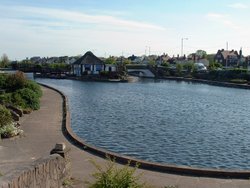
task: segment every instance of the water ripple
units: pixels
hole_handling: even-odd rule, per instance
[[[64,92],[69,98],[72,122],[72,128],[77,135],[92,144],[112,151],[146,160],[157,162],[198,167],[218,168],[231,169],[250,169],[250,119],[248,110],[250,109],[250,91],[241,89],[227,88],[198,84],[170,81],[145,81],[134,83],[99,83],[64,80],[38,79],[39,81],[52,86]]]

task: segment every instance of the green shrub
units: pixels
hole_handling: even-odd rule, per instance
[[[11,93],[6,93],[1,95],[0,96],[0,103],[5,104],[11,104],[12,102],[11,97],[12,99]]]
[[[29,109],[38,110],[40,107],[40,103],[39,98],[36,93],[32,90],[28,88],[24,88],[24,89],[17,90],[12,96],[12,101],[15,105],[19,106],[24,109]]]
[[[4,89],[5,87],[7,76],[6,74],[0,74],[0,89]]]
[[[130,163],[124,167],[120,168],[111,160],[110,159],[107,163],[105,168],[103,168],[99,165],[94,162],[92,162],[95,166],[97,170],[97,172],[93,174],[93,176],[96,180],[96,182],[91,185],[90,188],[140,188],[145,187],[145,183],[138,183],[139,177],[134,175],[135,171],[136,171],[137,167],[131,168],[133,167],[129,167]]]
[[[10,100],[12,101],[9,103],[16,107],[19,107],[23,109],[26,109],[26,103],[25,101],[20,94],[21,93],[16,92],[12,93],[11,94]]]
[[[2,127],[0,127],[0,134],[2,138],[7,138],[15,136],[23,133],[23,131],[15,126],[17,124],[14,122],[12,122],[8,125],[6,125]]]
[[[176,66],[176,75],[178,76],[182,76],[183,65],[178,63]]]
[[[24,73],[19,71],[18,70],[15,74],[11,74],[7,76],[6,83],[5,88],[6,86],[6,88],[9,92],[13,92],[19,89],[25,88],[23,87],[25,86],[27,79],[25,77]]]
[[[4,106],[2,105],[0,105],[0,128],[4,126],[8,125],[13,121],[12,118],[10,111]]]
[[[15,127],[11,124],[9,125],[5,125],[7,126],[0,127],[0,134],[2,138],[8,138],[14,136],[15,136]]]
[[[25,85],[25,89],[26,88],[30,89],[38,95],[36,96],[40,98],[42,95],[42,91],[40,85],[38,85],[35,81],[29,80],[28,79]]]
[[[10,104],[14,106],[19,107],[23,109],[29,109],[36,110],[40,108],[40,103],[39,99],[42,95],[42,91],[39,85],[32,81],[27,81],[26,85],[25,83],[25,88],[20,89],[15,91],[16,92],[7,93],[0,95],[0,103],[5,104]]]
[[[15,128],[14,126],[12,117],[10,112],[5,106],[1,105],[0,106],[0,136],[4,138],[13,136],[15,133]]]

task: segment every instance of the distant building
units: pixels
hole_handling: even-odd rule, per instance
[[[92,52],[88,51],[82,57],[77,60],[72,64],[73,74],[75,74],[77,76],[88,75],[92,74],[93,75],[99,74],[100,72],[105,70],[105,66],[104,62],[93,54]]]
[[[33,56],[35,57],[31,57],[30,60],[31,62],[36,63],[40,63],[38,62],[42,59],[38,56]]]
[[[132,55],[133,56],[129,56],[128,59],[129,60],[130,60],[132,64],[141,64],[143,58],[138,56]]]
[[[156,62],[157,65],[162,65],[160,64],[166,63],[172,58],[170,57],[166,54],[164,54],[162,55],[157,57]]]
[[[218,51],[215,56],[214,59],[217,62],[221,64],[226,67],[230,67],[237,66],[239,62],[240,56],[237,51],[232,50],[230,51],[222,49],[223,50],[218,50]],[[240,53],[242,54],[241,50]]]
[[[82,57],[75,61],[72,65],[73,74],[77,75],[75,76],[92,75],[99,75],[102,71],[113,72],[117,72],[117,66],[114,64],[106,64],[99,58],[95,56],[92,52],[88,51]]]

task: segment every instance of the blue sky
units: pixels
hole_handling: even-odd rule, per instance
[[[250,0],[233,1],[229,0],[160,0],[156,1],[142,0],[76,0],[72,1],[60,0],[0,0],[0,55],[6,53],[10,59],[21,59],[34,56],[59,56],[66,55],[70,56],[82,54],[89,50],[99,56],[120,55],[128,56],[133,54],[137,55],[150,54],[159,54],[166,53],[170,55],[176,55],[181,53],[181,38],[188,38],[188,40],[184,40],[184,53],[187,54],[194,52],[199,49],[205,50],[209,53],[216,53],[217,49],[226,48],[227,41],[230,49],[239,50],[242,46],[244,55],[250,55],[250,39],[249,35],[250,31]]]

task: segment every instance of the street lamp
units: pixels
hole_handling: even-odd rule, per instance
[[[181,58],[183,55],[183,42],[184,40],[188,40],[188,38],[181,38]]]

